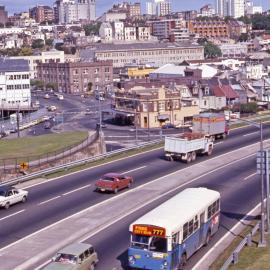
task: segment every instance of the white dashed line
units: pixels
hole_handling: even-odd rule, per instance
[[[244,180],[247,180],[251,178],[257,174],[257,172],[254,173],[244,178]]]
[[[87,184],[89,185],[86,185],[76,189],[70,191],[62,194],[64,196],[65,196],[78,191],[89,187],[91,186],[91,184]]]
[[[42,205],[57,199],[61,197],[62,196],[58,196],[54,197],[48,200],[42,202],[37,205]]]
[[[27,209],[24,209],[19,211],[4,217],[0,219],[0,221],[4,220],[11,217],[21,213],[25,211]]]
[[[243,137],[245,137],[253,135],[259,133],[257,130],[256,132],[254,132],[243,135]]]
[[[122,173],[125,174],[139,170],[143,169],[144,168],[148,166],[143,166],[136,168]]]

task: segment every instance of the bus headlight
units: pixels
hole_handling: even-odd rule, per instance
[[[131,255],[128,257],[128,259],[129,263],[133,265],[134,263],[135,265],[135,257]]]
[[[163,262],[160,268],[163,269],[167,269],[168,263],[167,261],[163,261]]]

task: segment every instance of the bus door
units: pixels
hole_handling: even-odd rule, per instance
[[[200,229],[199,238],[199,247],[203,245],[204,241],[204,237],[205,239],[204,235],[206,234],[204,232],[205,228],[204,230],[205,216],[205,212],[204,212],[200,214],[200,227],[199,231]]]
[[[172,258],[171,269],[174,270],[178,269],[179,264],[179,260],[181,256],[180,252],[179,239],[179,233],[177,233],[173,235],[172,240]]]

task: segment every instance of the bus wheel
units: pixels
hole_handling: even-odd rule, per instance
[[[187,257],[185,253],[183,254],[182,254],[180,263],[178,267],[178,270],[183,270],[185,265],[186,265],[187,261]]]
[[[205,242],[205,246],[209,246],[208,245],[211,239],[211,233],[212,232],[208,231]]]

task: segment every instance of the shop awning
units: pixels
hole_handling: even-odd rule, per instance
[[[161,114],[163,115],[159,115],[158,118],[159,121],[164,121],[169,120],[169,115],[167,114]]]

